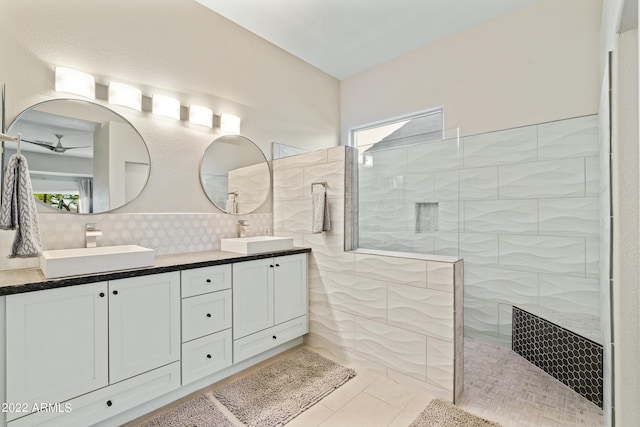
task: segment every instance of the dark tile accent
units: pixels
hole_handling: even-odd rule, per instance
[[[512,318],[512,347],[513,351],[571,388],[601,408],[603,407],[603,346],[526,311],[514,306]]]

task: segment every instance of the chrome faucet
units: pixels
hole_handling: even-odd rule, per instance
[[[243,238],[241,237],[246,237],[246,227],[248,227],[250,226],[248,222],[248,220],[238,220],[238,237]]]
[[[101,230],[97,229],[97,223],[87,223],[85,227],[85,247],[90,248],[97,247],[97,237],[102,235]]]

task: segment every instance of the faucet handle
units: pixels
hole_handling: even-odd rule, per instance
[[[97,224],[95,223],[87,223],[85,226],[85,234],[87,237],[98,236],[102,236],[102,231],[97,228]]]
[[[241,220],[238,220],[238,224],[242,226],[249,226],[248,220],[243,219],[239,219]]]

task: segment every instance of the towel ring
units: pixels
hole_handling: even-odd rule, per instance
[[[20,132],[17,136],[13,136],[2,133],[0,133],[0,141],[13,141],[17,143],[17,154],[20,154],[21,136]]]
[[[311,192],[313,192],[313,186],[316,185],[321,185],[325,187],[326,189],[327,185],[327,183],[326,181],[322,181],[320,182],[315,182],[311,184]]]

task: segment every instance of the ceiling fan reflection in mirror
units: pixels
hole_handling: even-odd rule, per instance
[[[50,142],[37,140],[35,141],[31,141],[23,139],[22,141],[37,145],[44,148],[48,149],[56,153],[64,153],[68,150],[82,148],[87,148],[92,146],[70,147],[64,147],[61,142],[61,139],[65,136],[61,134],[54,134],[57,139],[58,139],[57,144]]]

